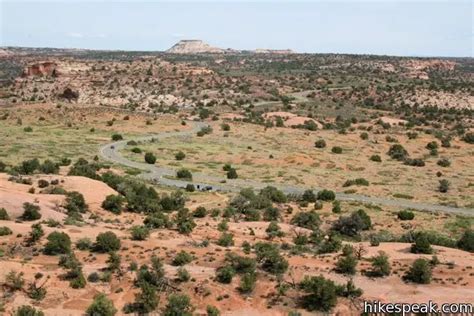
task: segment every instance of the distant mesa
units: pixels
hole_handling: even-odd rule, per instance
[[[208,53],[222,53],[226,50],[219,48],[210,46],[210,45],[200,40],[182,40],[166,51],[167,53],[182,54]]]
[[[181,40],[165,52],[175,54],[189,54],[212,53],[246,53],[269,54],[294,54],[295,52],[289,49],[281,50],[266,49],[246,50],[242,51],[228,48],[229,49],[224,49],[212,46],[206,43],[201,40]]]
[[[253,51],[254,53],[261,54],[295,54],[295,52],[293,50],[289,49],[284,49],[280,50],[276,49],[261,49],[261,48]]]

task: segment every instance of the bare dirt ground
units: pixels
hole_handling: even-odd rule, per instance
[[[48,277],[48,293],[45,299],[37,304],[18,291],[8,302],[6,312],[25,303],[32,303],[40,308],[48,315],[82,315],[96,293],[105,292],[119,309],[132,300],[136,291],[132,284],[134,273],[126,270],[129,262],[147,263],[153,253],[164,260],[166,275],[173,278],[177,269],[170,263],[177,251],[184,250],[194,255],[195,260],[186,266],[194,281],[182,284],[182,291],[190,295],[197,312],[203,312],[208,304],[218,306],[224,315],[287,315],[288,309],[283,303],[294,304],[288,299],[297,294],[291,293],[279,303],[268,305],[275,294],[275,280],[261,273],[253,296],[243,296],[237,292],[238,277],[229,286],[212,281],[216,270],[223,263],[225,254],[230,251],[242,254],[240,245],[245,241],[252,243],[266,240],[265,230],[269,223],[251,222],[229,223],[229,232],[234,233],[235,246],[224,248],[211,243],[207,248],[196,247],[195,243],[205,239],[218,240],[219,234],[216,228],[219,221],[211,218],[196,219],[197,227],[188,237],[171,230],[157,230],[145,241],[133,241],[129,239],[128,227],[140,222],[140,214],[125,213],[118,217],[101,209],[100,202],[114,191],[101,182],[81,177],[57,176],[38,176],[34,178],[59,179],[62,187],[68,190],[77,190],[83,194],[92,213],[113,221],[90,222],[82,227],[68,226],[56,228],[43,226],[46,234],[57,230],[66,232],[74,242],[85,237],[93,239],[101,232],[112,231],[122,240],[122,266],[124,274],[108,283],[88,283],[84,289],[75,290],[70,288],[67,281],[60,280],[64,270],[57,266],[58,257],[42,255],[28,256],[29,249],[22,246],[24,237],[29,234],[31,223],[26,222],[0,221],[14,231],[12,235],[0,237],[4,255],[1,259],[4,273],[0,275],[0,282],[4,281],[5,273],[12,270],[23,271],[25,280],[32,280],[38,271]],[[474,260],[474,255],[460,250],[435,246],[436,254],[441,262],[433,271],[435,281],[429,285],[416,285],[403,282],[400,278],[414,260],[420,257],[432,258],[430,255],[417,255],[410,253],[408,243],[384,243],[376,247],[361,243],[367,251],[357,268],[361,272],[369,267],[368,259],[382,250],[389,255],[393,271],[391,276],[381,279],[368,278],[360,272],[353,277],[355,284],[364,290],[363,299],[404,302],[473,302],[474,275],[471,271]],[[306,275],[322,275],[339,283],[345,283],[349,278],[332,272],[339,254],[331,254],[316,256],[305,254],[301,255],[289,255],[290,270],[283,278],[289,282],[299,281]],[[0,188],[7,195],[2,195],[2,206],[6,207],[11,216],[18,216],[21,201],[34,200],[41,206],[41,214],[46,217],[50,214],[58,214],[49,202],[50,195],[26,193],[30,186],[11,183],[4,174],[0,178]],[[224,206],[229,197],[216,193],[203,195],[199,193],[191,196],[187,204],[192,210],[202,205],[209,209]],[[107,254],[90,254],[86,251],[75,250],[76,255],[83,264],[84,275],[106,268]],[[360,300],[352,301],[341,299],[333,313],[340,315],[356,314],[355,308]],[[294,229],[292,225],[281,223],[281,229],[288,235],[277,242],[290,242]],[[202,289],[212,294],[203,297]],[[216,298],[226,294],[230,297],[222,299]],[[320,214],[331,214],[324,210]],[[250,235],[251,229],[256,234]]]

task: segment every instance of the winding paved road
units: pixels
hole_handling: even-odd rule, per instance
[[[191,182],[173,178],[176,174],[175,170],[165,167],[161,167],[145,163],[132,161],[122,156],[120,152],[126,145],[129,140],[123,140],[103,145],[100,149],[100,155],[105,159],[112,162],[144,171],[140,176],[145,179],[165,185],[183,188]],[[270,185],[274,186],[286,193],[302,194],[307,188],[291,185],[264,183],[252,180],[242,179],[235,179],[231,180],[199,173],[193,173],[193,179],[192,183],[200,188],[211,186],[214,191],[239,192],[242,188],[251,187],[258,190]],[[441,205],[431,204],[400,199],[393,199],[355,194],[337,193],[336,195],[338,200],[377,204],[378,205],[393,206],[399,208],[410,208],[418,210],[437,212],[455,213],[465,215],[474,216],[474,209],[453,207]],[[193,126],[189,130],[177,132],[168,132],[136,138],[135,141],[140,142],[155,140],[159,141],[166,138],[179,136],[192,137],[203,127],[208,125],[206,123],[193,121],[188,123]],[[318,192],[322,188],[312,187],[314,191]]]

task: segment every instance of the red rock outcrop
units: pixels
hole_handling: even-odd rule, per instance
[[[42,63],[38,63],[27,66],[23,71],[22,75],[23,77],[34,76],[47,76],[56,77],[58,74],[58,67],[56,63],[52,62],[40,62]]]

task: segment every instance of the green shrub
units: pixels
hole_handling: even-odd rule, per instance
[[[362,289],[356,287],[352,280],[353,279],[349,279],[345,285],[337,285],[336,287],[336,291],[337,295],[345,297],[352,298],[360,297],[363,293]]]
[[[169,211],[178,210],[184,206],[186,198],[181,190],[177,190],[170,194],[162,194],[160,199],[159,202],[159,206],[161,206],[161,210],[165,211]],[[153,211],[156,212],[157,210]]]
[[[148,237],[150,233],[149,229],[145,226],[133,226],[131,229],[131,236],[132,240],[141,241],[146,240]]]
[[[426,145],[426,149],[432,150],[433,149],[438,149],[439,147],[438,143],[436,141],[432,141],[430,142]]]
[[[189,273],[185,268],[181,267],[177,269],[177,279],[181,282],[185,282],[189,281],[191,277]]]
[[[227,231],[229,227],[228,225],[228,221],[227,219],[223,219],[217,226],[217,229],[222,232]]]
[[[314,276],[310,277],[306,276],[299,284],[299,288],[305,293],[301,298],[301,303],[303,307],[310,311],[324,311],[328,312],[336,305],[337,301],[336,286],[333,281],[325,279],[323,276]]]
[[[358,178],[351,180],[347,180],[343,185],[343,187],[348,187],[353,185],[362,186],[369,186],[369,181],[364,178]]]
[[[62,232],[55,231],[51,233],[50,233],[47,238],[48,242],[46,244],[44,248],[44,252],[46,255],[50,255],[65,254],[70,253],[71,249],[71,242],[70,238],[67,234]]]
[[[410,158],[406,158],[404,162],[405,165],[413,166],[417,167],[421,167],[425,166],[425,162],[422,159],[418,158],[412,159]]]
[[[44,299],[47,293],[47,291],[45,287],[38,287],[37,288],[36,283],[31,283],[28,287],[28,291],[27,293],[28,297],[38,302]]]
[[[99,234],[96,238],[96,241],[94,245],[94,251],[102,253],[105,253],[113,251],[117,251],[120,249],[121,243],[119,238],[113,232],[109,231],[108,232],[104,232]]]
[[[180,151],[179,152],[175,154],[175,159],[178,160],[183,160],[186,156],[184,152]]]
[[[266,232],[269,239],[272,239],[276,237],[282,237],[284,236],[284,232],[283,231],[282,232],[280,227],[276,221],[271,221],[269,225],[266,229]]]
[[[17,316],[44,316],[44,314],[41,310],[37,310],[33,307],[28,305],[22,305],[16,310],[14,315]]]
[[[5,208],[0,208],[0,220],[10,220],[10,218]]]
[[[412,244],[411,248],[411,252],[414,253],[429,254],[433,253],[433,250],[429,241],[428,237],[425,233],[421,232],[420,233],[416,235],[414,244]]]
[[[31,174],[39,168],[40,166],[39,160],[36,157],[35,159],[27,160],[23,161],[20,166],[18,166],[14,169],[17,171],[21,174]]]
[[[195,192],[195,186],[192,184],[187,184],[185,188],[186,191],[189,192]]]
[[[155,155],[153,153],[149,152],[146,152],[144,158],[146,163],[151,164],[155,164],[156,160],[157,160]]]
[[[259,197],[270,200],[272,202],[279,203],[283,203],[287,202],[287,198],[285,194],[280,190],[275,187],[271,186],[266,186],[266,187],[262,189],[259,193]],[[262,209],[269,206],[271,205],[266,205],[265,201],[262,201],[257,198],[254,202],[262,202],[258,209]]]
[[[333,225],[333,230],[337,231],[342,234],[348,236],[354,236],[358,235],[360,231],[366,230],[370,229],[372,225],[371,220],[364,210],[360,209],[360,210],[354,212],[349,216],[341,216]]]
[[[429,284],[431,281],[432,273],[432,269],[430,264],[428,260],[422,259],[416,259],[413,264],[404,276],[404,279],[415,283],[424,284]]]
[[[158,212],[150,214],[145,218],[144,223],[147,227],[154,228],[171,228],[172,224],[170,220],[167,215],[162,212]]]
[[[86,284],[87,283],[82,271],[82,268],[78,267],[75,268],[67,272],[67,279],[69,279],[69,283],[71,288],[76,289],[84,288]]]
[[[113,134],[111,138],[113,141],[118,141],[123,140],[123,136],[120,134],[116,134],[118,133],[114,134]]]
[[[89,250],[92,249],[93,245],[93,244],[90,238],[86,237],[79,239],[76,243],[76,245],[77,249],[85,251],[85,250]]]
[[[162,315],[165,316],[192,316],[193,306],[191,305],[190,298],[186,295],[171,294],[168,298],[168,303],[165,308]]]
[[[193,216],[198,218],[202,218],[206,216],[207,215],[207,211],[205,207],[201,206],[200,206],[198,207],[197,207],[193,213]]]
[[[29,234],[28,242],[30,243],[34,243],[40,240],[43,235],[44,237],[44,231],[42,228],[41,224],[37,223],[31,226],[31,230],[32,229]]]
[[[402,161],[406,160],[407,157],[408,159],[408,153],[404,147],[402,145],[398,144],[395,144],[391,146],[387,154],[393,159],[400,161]]]
[[[336,196],[334,192],[330,190],[323,189],[317,193],[317,199],[319,200],[326,201],[330,201],[335,200]]]
[[[107,269],[109,272],[118,271],[120,270],[121,266],[121,257],[117,252],[111,251],[113,252],[109,252],[109,256],[106,262],[108,264]]]
[[[182,251],[177,254],[173,260],[172,263],[174,266],[181,266],[189,263],[192,262],[193,258],[193,256],[185,251],[182,250]]]
[[[284,257],[280,255],[278,246],[273,244],[260,242],[255,245],[255,251],[257,256],[257,260],[260,264],[261,269],[267,272],[272,274],[279,275],[285,273],[288,268],[288,261]]]
[[[452,248],[456,247],[456,241],[447,236],[443,235],[436,231],[421,231],[417,232],[409,232],[401,237],[400,240],[402,242],[408,242],[412,243],[415,242],[419,235],[423,235],[427,238],[429,243],[433,245],[437,245],[446,247],[450,247]]]
[[[441,141],[441,146],[445,148],[450,148],[451,146],[451,142],[450,144],[451,139],[448,137],[444,138]]]
[[[353,246],[349,244],[345,244],[342,249],[342,256],[353,256],[355,251]]]
[[[188,170],[183,168],[183,169],[178,170],[176,174],[177,178],[181,179],[192,180],[192,173]]]
[[[471,252],[474,252],[474,231],[472,230],[466,230],[461,237],[457,242],[457,247],[458,247],[463,250]]]
[[[346,274],[354,275],[356,272],[357,261],[355,257],[351,255],[347,255],[349,256],[341,256],[336,263],[336,272]]]
[[[206,310],[207,316],[220,316],[221,314],[220,312],[215,306],[207,305]]]
[[[267,207],[264,211],[263,215],[263,219],[266,221],[275,221],[279,220],[281,216],[280,214],[280,210],[276,207]]]
[[[246,273],[241,277],[240,284],[240,285],[238,289],[241,293],[249,294],[250,293],[254,290],[256,284],[257,278],[255,273]]]
[[[227,179],[237,179],[238,177],[238,176],[237,172],[235,168],[230,168],[227,172]]]
[[[71,216],[77,215],[81,213],[86,213],[88,209],[84,196],[79,192],[75,191],[70,191],[72,192],[67,192],[65,201],[66,203],[64,207],[68,211],[68,215]]]
[[[309,190],[305,190],[302,195],[302,200],[311,203],[316,202],[317,198],[316,194],[312,191],[314,190],[307,189]]]
[[[53,162],[49,160],[45,160],[38,168],[41,173],[48,174],[58,174],[59,172],[59,164]]]
[[[138,154],[141,154],[142,152],[142,151],[139,147],[135,147],[131,149],[131,152]]]
[[[38,187],[41,188],[45,188],[49,186],[49,182],[43,179],[39,179],[41,180],[38,180]]]
[[[342,149],[342,148],[338,146],[334,146],[333,148],[332,146],[332,150],[331,148],[332,153],[339,154],[341,154],[343,150]]]
[[[466,142],[470,144],[474,144],[474,132],[469,132],[465,134],[462,139]]]
[[[380,245],[380,238],[378,236],[374,235],[373,234],[370,238],[370,244],[372,247],[376,247]]]
[[[315,147],[318,148],[324,148],[326,147],[326,143],[324,139],[320,139],[315,142]]]
[[[106,196],[106,198],[102,203],[102,208],[111,212],[115,214],[120,214],[122,210],[123,204],[125,200],[122,196],[118,195],[114,195],[113,194]]]
[[[451,164],[450,160],[446,158],[441,158],[443,159],[438,160],[437,165],[441,166],[442,167],[449,167]]]
[[[94,297],[94,300],[91,305],[87,308],[86,313],[86,315],[91,316],[112,316],[116,314],[117,310],[114,306],[113,302],[109,299],[108,299],[106,295],[102,293],[100,293]]]
[[[10,234],[14,233],[12,231],[9,227],[3,226],[4,227],[0,227],[0,236],[12,235]]]
[[[295,215],[291,220],[291,224],[299,227],[306,228],[311,230],[318,229],[321,223],[321,221],[319,215],[314,211],[309,211],[307,212],[300,212]]]
[[[213,129],[209,126],[205,126],[207,127],[202,127],[200,131],[197,132],[197,136],[200,137],[204,136],[204,135],[212,133]]]
[[[388,256],[383,252],[379,252],[379,254],[371,259],[371,263],[372,265],[370,270],[368,273],[369,276],[376,277],[382,277],[390,275],[391,268]]]
[[[184,208],[178,211],[175,221],[177,226],[178,231],[182,234],[187,234],[191,233],[196,225],[188,209]]]
[[[340,213],[341,213],[342,209],[341,210],[341,205],[339,201],[335,200],[334,202],[333,200],[332,212],[337,214]]]
[[[218,269],[217,268],[216,274],[216,278],[218,282],[222,283],[227,284],[231,283],[233,276],[234,278],[235,273],[234,269],[230,266],[225,266]]]
[[[41,218],[40,207],[37,205],[27,202],[26,201],[23,205],[24,212],[23,213],[21,217],[22,220],[29,221],[37,220]]]
[[[445,193],[449,190],[450,184],[450,182],[448,180],[444,179],[440,180],[439,181],[439,186],[438,188],[439,192],[444,193]]]
[[[82,176],[87,177],[93,179],[100,180],[101,177],[97,174],[97,172],[100,168],[99,164],[94,163],[90,163],[86,160],[82,158],[79,158],[76,162],[70,169],[68,173],[68,175],[78,176]]]
[[[70,165],[72,161],[68,158],[65,157],[61,159],[59,164],[61,165],[59,166],[68,166]]]
[[[5,283],[10,289],[14,291],[18,291],[22,289],[25,283],[25,281],[23,277],[25,273],[21,272],[17,273],[18,272],[11,270],[5,277]]]
[[[415,216],[415,215],[412,211],[406,210],[402,210],[397,213],[397,217],[401,220],[405,221],[406,220],[413,220]]]
[[[132,303],[126,304],[123,309],[123,313],[135,313],[140,315],[144,315],[148,314],[152,312],[157,308],[159,301],[157,295],[156,290],[154,286],[146,282],[139,283],[140,288],[140,292],[135,295],[135,301]]]
[[[371,156],[370,159],[372,161],[377,162],[381,162],[382,160],[380,155],[377,155],[375,154]]]
[[[234,245],[233,234],[223,232],[218,240],[217,240],[216,244],[223,247],[227,247],[232,246]]]
[[[240,274],[247,273],[254,273],[256,268],[256,263],[255,259],[249,257],[241,256],[231,252],[231,253],[226,254],[226,261],[230,263],[231,267],[233,268],[235,272]]]

